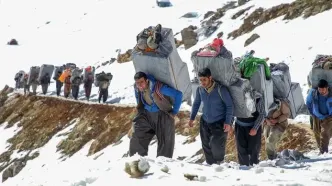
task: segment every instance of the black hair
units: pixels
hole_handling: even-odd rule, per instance
[[[211,72],[209,68],[204,68],[198,72],[198,76],[201,77],[210,77],[211,76]]]
[[[143,78],[144,78],[146,81],[147,77],[146,73],[142,72],[137,72],[134,76],[134,80],[137,80]]]
[[[318,88],[328,88],[328,82],[326,80],[322,79],[318,82]]]

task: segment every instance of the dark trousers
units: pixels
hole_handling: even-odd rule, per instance
[[[175,127],[174,120],[169,114],[162,111],[156,112],[149,112],[145,110],[139,112],[133,121],[133,132],[132,137],[130,141],[129,154],[131,156],[135,155],[137,152],[140,156],[144,156],[148,155],[148,148],[152,138],[156,135],[158,142],[157,152],[157,156],[162,156],[172,158],[174,150],[175,138]]]
[[[62,85],[63,87],[63,83],[61,81],[57,80],[56,81],[56,92],[57,96],[60,96]]]
[[[41,84],[42,89],[42,93],[45,95],[46,95],[48,88],[48,84]]]
[[[317,144],[318,148],[320,149],[320,153],[328,153],[329,142],[332,135],[332,117],[329,117],[323,120],[321,120],[318,118],[314,116],[312,116],[313,120],[313,128],[314,134]]]
[[[103,103],[105,103],[107,101],[108,97],[108,89],[101,89],[100,88],[98,102],[100,103],[102,97],[103,99]]]
[[[72,95],[76,101],[78,98],[79,90],[79,86],[77,86],[73,85],[72,88]]]
[[[24,88],[24,95],[27,95],[25,94],[30,93],[30,85],[26,85],[25,83]]]
[[[238,160],[240,165],[246,165],[248,166],[259,163],[259,155],[261,147],[261,143],[262,131],[261,127],[257,130],[257,134],[254,136],[250,136],[249,133],[252,128],[253,127],[248,127],[240,126],[240,125],[236,123],[235,126],[235,135],[238,154]]]
[[[218,164],[224,160],[225,153],[226,149],[227,132],[224,132],[224,122],[223,120],[216,122],[212,123],[208,123],[203,120],[201,117],[200,122],[200,135],[202,144],[202,148],[206,159],[206,162],[211,165],[212,164]]]
[[[85,94],[88,101],[89,99],[91,94],[92,84],[91,85],[87,85],[83,88],[85,88]]]

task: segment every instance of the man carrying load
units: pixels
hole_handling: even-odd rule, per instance
[[[182,92],[170,87],[169,86],[158,81],[152,75],[148,75],[143,72],[137,72],[134,77],[135,83],[135,95],[137,103],[137,114],[133,121],[133,132],[131,140],[130,139],[129,155],[132,156],[137,153],[142,156],[146,156],[148,153],[148,147],[155,134],[158,141],[157,156],[162,156],[172,158],[174,149],[175,137],[175,122],[174,117],[179,111],[182,100]]]
[[[318,88],[311,89],[307,97],[306,104],[311,115],[313,119],[313,129],[317,144],[320,150],[320,154],[328,153],[329,140],[330,140],[332,133],[332,93],[330,89],[327,80],[321,79],[318,83]]]
[[[219,164],[223,162],[225,154],[226,146],[227,134],[231,129],[233,114],[233,103],[232,98],[227,88],[222,86],[218,83],[212,79],[211,72],[209,68],[203,68],[198,74],[201,86],[197,88],[195,100],[193,105],[190,119],[189,126],[192,127],[196,116],[200,106],[201,102],[203,102],[203,114],[200,120],[200,133],[203,151],[208,164]]]

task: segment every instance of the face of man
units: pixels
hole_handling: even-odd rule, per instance
[[[148,86],[148,80],[143,78],[144,77],[141,78],[137,80],[135,80],[136,85],[139,90],[140,91],[141,91],[145,90]]]
[[[199,77],[200,83],[202,87],[207,88],[211,86],[212,81],[212,77],[211,76],[209,77]]]
[[[326,96],[328,93],[328,88],[318,88],[319,93],[323,96]]]

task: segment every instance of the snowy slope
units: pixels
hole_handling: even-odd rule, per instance
[[[21,69],[28,71],[30,66],[34,65],[49,64],[59,65],[69,62],[74,62],[80,66],[93,65],[97,66],[113,57],[117,56],[115,50],[119,48],[125,51],[133,47],[135,43],[135,36],[144,27],[160,23],[166,27],[172,27],[174,34],[189,25],[198,25],[206,12],[210,10],[214,10],[224,5],[219,1],[213,0],[201,2],[184,0],[175,2],[173,8],[154,8],[155,1],[151,0],[142,2],[121,1],[115,5],[110,1],[57,1],[45,2],[38,0],[27,1],[15,0],[11,1],[3,0],[0,7],[0,27],[1,31],[0,42],[0,60],[7,64],[5,72],[1,73],[0,87],[6,84],[14,85],[13,77],[16,72]],[[310,69],[310,64],[317,53],[329,53],[329,45],[332,41],[327,29],[321,29],[321,23],[330,17],[332,12],[330,11],[305,19],[299,18],[286,24],[281,18],[273,20],[234,40],[224,38],[226,46],[233,52],[233,56],[240,56],[248,50],[255,49],[257,56],[270,57],[270,62],[277,62],[284,61],[290,64],[293,81],[298,82],[302,85],[306,82],[306,75]],[[134,69],[131,63],[120,64],[115,63],[111,65],[103,66],[96,71],[110,71],[115,75],[111,85],[109,103],[117,102],[125,104],[135,103],[132,93],[132,80]],[[223,23],[219,29],[210,38],[204,39],[188,51],[179,46],[178,50],[183,61],[187,62],[191,72],[192,64],[190,60],[190,53],[209,42],[218,32],[222,31],[226,34],[238,28],[244,22],[240,18],[233,20],[229,18],[241,9],[254,5],[256,6],[248,11],[250,13],[259,7],[269,8],[275,5],[292,2],[292,0],[285,0],[281,1],[252,1],[241,7],[227,11],[225,16],[221,19]],[[244,41],[253,33],[257,33],[262,37],[244,49]],[[201,17],[192,19],[179,18],[187,12],[197,12]],[[21,46],[8,46],[4,44],[12,38],[16,38]],[[51,84],[50,92],[55,89],[55,84]],[[81,88],[81,98],[84,99],[83,88]],[[95,96],[98,90],[94,88],[93,92]],[[301,71],[296,67],[301,64]],[[133,19],[130,15],[136,15]],[[141,7],[136,9],[131,7]]]
[[[16,72],[22,69],[27,71],[31,65],[51,64],[58,65],[69,62],[76,62],[79,66],[92,65],[97,65],[117,55],[115,50],[119,48],[124,51],[133,47],[135,43],[135,36],[144,27],[160,23],[166,27],[172,27],[174,34],[189,25],[198,25],[205,12],[221,7],[226,1],[214,0],[179,0],[173,3],[173,8],[155,8],[155,0],[134,1],[124,0],[115,2],[110,0],[59,0],[55,1],[51,0],[1,0],[0,5],[0,60],[4,70],[0,74],[0,88],[6,84],[14,85],[13,79]],[[103,186],[117,182],[126,185],[186,184],[199,185],[203,183],[185,181],[182,174],[192,172],[206,177],[209,185],[223,184],[228,185],[239,185],[243,184],[258,185],[331,185],[332,170],[329,168],[332,164],[331,160],[304,164],[305,168],[293,169],[264,167],[264,164],[249,170],[238,170],[237,165],[230,165],[235,168],[224,167],[221,172],[210,167],[195,165],[175,160],[155,160],[156,145],[152,146],[149,155],[152,175],[147,179],[138,180],[129,179],[122,169],[126,160],[122,158],[128,147],[128,140],[125,136],[121,145],[108,147],[93,157],[86,157],[87,149],[83,149],[72,157],[63,162],[57,159],[61,156],[55,153],[56,146],[63,136],[53,138],[46,146],[39,150],[41,155],[35,160],[29,162],[19,175],[2,184],[6,186],[13,185],[42,185],[46,186],[69,185],[82,185]],[[287,23],[280,18],[273,20],[234,40],[223,39],[227,47],[233,52],[233,56],[241,56],[246,50],[254,49],[257,56],[269,57],[271,62],[277,62],[284,61],[290,64],[292,80],[302,85],[306,83],[306,75],[310,69],[310,65],[316,54],[320,53],[324,54],[330,52],[332,37],[327,29],[322,29],[322,23],[328,23],[332,14],[332,10],[306,19],[298,18]],[[134,103],[132,86],[134,70],[133,66],[130,62],[122,64],[115,63],[98,69],[98,71],[110,71],[114,76],[110,89],[110,96],[109,101],[130,104]],[[233,20],[229,18],[241,9],[252,5],[256,6],[249,13],[260,7],[268,8],[278,4],[292,2],[292,0],[253,0],[240,8],[229,10],[222,19],[223,23],[211,38],[203,40],[189,50],[178,48],[183,61],[187,62],[191,73],[192,67],[190,60],[191,52],[211,41],[218,32],[222,31],[226,34],[238,28],[243,23],[241,19]],[[189,145],[182,145],[184,138],[178,137],[174,156],[192,156],[200,146],[199,141]],[[0,153],[6,148],[6,140],[13,135],[14,129],[5,129],[0,126]],[[252,33],[258,33],[261,37],[247,48],[243,47],[244,42]],[[187,12],[197,12],[202,16],[197,19],[178,19]],[[164,163],[171,168],[170,174],[161,173],[160,168]],[[17,39],[21,46],[7,46],[6,43],[13,38]],[[331,155],[316,157],[317,151],[308,155],[314,158],[332,158]],[[105,153],[96,160],[92,159],[101,153]],[[98,90],[95,87],[92,93],[96,94]],[[55,89],[55,85],[51,84],[51,91]],[[304,93],[307,87],[302,86]]]
[[[241,166],[233,162],[223,164],[220,166],[213,166],[201,165],[189,163],[190,159],[186,159],[182,161],[178,160],[163,158],[155,158],[155,153],[157,148],[155,144],[150,147],[148,161],[151,167],[146,176],[142,179],[132,179],[123,171],[125,162],[138,159],[137,157],[127,158],[122,158],[127,151],[129,140],[127,137],[123,137],[121,144],[112,145],[94,155],[87,157],[89,143],[78,152],[63,162],[60,154],[56,152],[56,145],[67,136],[63,135],[74,127],[74,123],[54,136],[44,147],[34,150],[40,153],[39,157],[32,161],[29,161],[26,166],[19,174],[3,183],[4,186],[34,185],[53,186],[103,186],[115,183],[125,185],[170,185],[168,184],[213,185],[219,184],[228,185],[313,185],[327,186],[332,184],[332,155],[328,154],[317,156],[317,150],[306,155],[312,159],[306,162],[300,161],[286,166],[278,167],[272,167],[274,161],[263,161],[258,165],[249,169]],[[200,145],[199,141],[188,145],[181,145],[186,138],[177,136],[176,148],[174,156],[191,156]],[[14,130],[18,131],[15,126],[9,130],[0,126],[1,141],[0,139],[1,149],[4,149],[7,137],[11,136]],[[193,174],[198,176],[198,180],[190,182],[184,178],[183,174]],[[25,153],[13,153],[12,158],[24,156]],[[169,173],[165,173],[160,170],[166,166],[169,168]]]

